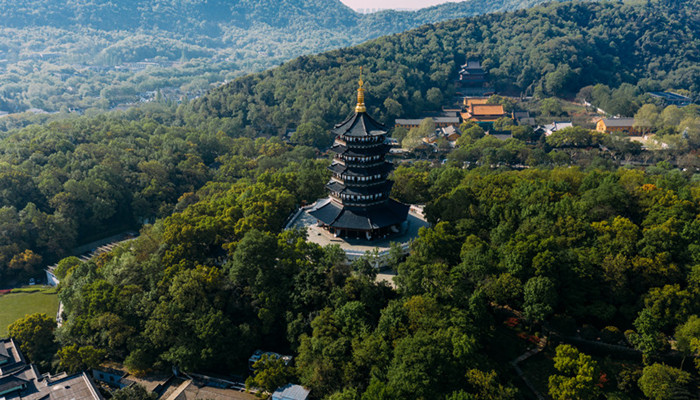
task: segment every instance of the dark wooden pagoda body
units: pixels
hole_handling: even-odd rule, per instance
[[[394,165],[384,159],[390,148],[386,141],[387,133],[384,125],[376,121],[365,112],[362,82],[358,94],[358,104],[355,114],[336,126],[332,131],[336,138],[331,150],[335,154],[333,162],[329,167],[332,176],[326,187],[330,192],[330,197],[318,201],[308,213],[337,236],[365,238],[369,240],[384,237],[393,233],[398,233],[408,214],[409,206],[389,198],[393,182],[386,180]]]

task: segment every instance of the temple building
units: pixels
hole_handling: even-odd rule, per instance
[[[468,60],[465,64],[461,66],[459,73],[459,81],[462,86],[469,87],[482,87],[486,83],[486,79],[487,73],[482,67],[480,61],[476,60]]]
[[[386,143],[387,135],[386,127],[368,115],[365,107],[363,82],[360,77],[355,113],[347,119],[334,127],[331,132],[336,136],[331,152],[335,153],[333,163],[328,167],[333,174],[326,186],[330,193],[329,197],[318,201],[307,213],[317,219],[320,226],[326,229],[336,237],[357,238],[372,240],[401,232],[409,211],[409,206],[389,198],[393,182],[386,180],[394,166],[384,158],[391,147]]]

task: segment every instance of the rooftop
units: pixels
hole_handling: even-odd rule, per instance
[[[242,390],[235,389],[219,388],[208,386],[201,384],[192,380],[188,380],[179,385],[177,389],[168,396],[167,400],[194,400],[198,399],[217,400],[257,400],[258,398],[252,394],[246,392]]]
[[[474,104],[471,108],[471,114],[475,116],[484,115],[499,115],[504,114],[504,110],[502,105],[494,105],[478,104]]]
[[[309,390],[299,385],[289,384],[284,386],[277,389],[272,395],[272,400],[306,400],[310,392]]]
[[[688,101],[688,103],[691,99],[689,97],[681,95],[676,93],[670,92],[649,92],[649,94],[655,97],[659,97],[668,100],[673,100]]]
[[[465,97],[464,99],[464,103],[467,107],[471,107],[473,105],[483,105],[488,103],[488,98],[486,97]]]
[[[407,245],[410,241],[418,236],[418,232],[421,227],[428,227],[429,225],[416,207],[412,206],[408,214],[406,228],[404,231],[386,238],[369,241],[362,239],[344,238],[336,237],[327,230],[317,225],[317,219],[313,217],[307,212],[311,207],[302,208],[288,225],[288,228],[301,228],[306,229],[308,241],[322,246],[337,245],[348,254],[348,259],[353,260],[364,255],[367,252],[371,252],[377,249],[380,253],[389,251],[392,242],[403,244]]]
[[[2,339],[0,343],[3,355],[12,361],[3,363],[0,373],[0,396],[7,400],[42,400],[46,399],[55,400],[85,400],[94,399],[101,400],[102,398],[90,379],[85,373],[81,373],[69,376],[64,373],[53,375],[47,374],[41,375],[35,365],[26,363],[16,343],[11,339]]]
[[[404,221],[408,212],[409,206],[395,201],[391,199],[369,206],[364,207],[360,206],[348,206],[347,203],[342,204],[330,198],[320,199],[306,212],[334,229],[345,230],[374,231],[400,224]]]
[[[341,123],[335,125],[331,131],[334,135],[341,136],[363,137],[368,136],[377,136],[386,134],[386,127],[375,120],[365,112],[357,112]]]
[[[467,61],[463,66],[462,64],[461,68],[470,69],[477,68],[481,68],[481,65],[479,60],[467,60]]]
[[[459,124],[461,119],[457,116],[437,116],[435,117],[430,117],[411,119],[396,119],[394,124],[401,125],[420,125],[424,119],[428,118],[432,118],[435,123]]]
[[[573,123],[569,121],[555,121],[550,124],[542,126],[541,129],[546,135],[550,135],[555,132],[559,130],[561,130],[565,128],[573,127]]]
[[[634,124],[634,118],[614,118],[612,119],[604,119],[602,120],[605,125],[609,127],[624,127],[633,126]]]

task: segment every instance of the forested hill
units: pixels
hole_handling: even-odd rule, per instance
[[[264,70],[304,54],[312,54],[361,43],[380,36],[403,31],[428,23],[489,12],[511,10],[541,3],[546,0],[502,0],[490,1],[472,0],[433,7],[414,12],[387,11],[361,16],[337,0],[124,0],[117,1],[99,0],[0,0],[0,111],[21,112],[31,108],[39,108],[47,111],[101,109],[130,106],[160,90],[166,91],[171,99],[200,96],[212,86],[248,73]],[[129,63],[144,62],[148,65],[134,66]]]
[[[160,30],[183,33],[213,35],[232,27],[249,28],[259,24],[265,24],[274,28],[322,27],[334,32],[345,33],[348,28],[354,28],[358,31],[374,37],[384,34],[398,32],[425,23],[495,11],[511,10],[539,4],[544,0],[499,0],[486,2],[473,0],[436,6],[413,12],[386,11],[367,15],[358,14],[338,0],[168,0],[148,1],[126,0],[121,1],[93,0],[85,2],[72,0],[20,0],[16,1],[0,0],[0,12],[4,17],[0,25],[15,28],[47,26],[66,29],[87,28],[102,30]]]
[[[355,25],[359,16],[339,1],[313,0],[296,1],[292,0],[211,0],[185,1],[181,0],[149,1],[128,0],[116,1],[100,0],[84,1],[61,0],[57,1],[43,0],[23,0],[17,1],[1,0],[0,9],[5,17],[1,25],[20,28],[31,26],[46,26],[71,29],[78,27],[86,27],[102,30],[159,30],[199,34],[212,34],[218,31],[219,26],[234,26],[246,28],[257,23],[264,23],[277,28],[287,27],[298,22],[334,29]]]
[[[228,118],[231,129],[247,130],[248,134],[275,133],[290,125],[310,121],[324,125],[343,119],[351,110],[359,66],[365,67],[370,111],[383,121],[430,107],[438,108],[445,96],[449,96],[457,66],[468,56],[481,58],[497,91],[563,96],[571,96],[584,86],[601,83],[614,87],[624,84],[639,85],[639,90],[651,90],[681,88],[696,92],[700,89],[700,0],[647,2],[638,4],[583,2],[555,3],[510,13],[491,14],[425,26],[400,34],[381,38],[353,48],[337,50],[310,57],[303,56],[274,69],[241,78],[210,93],[192,104],[196,115]]]

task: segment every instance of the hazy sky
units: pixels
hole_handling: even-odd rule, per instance
[[[451,1],[455,2],[460,0],[340,0],[353,9],[362,8],[402,8],[415,9],[422,8]]]

